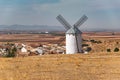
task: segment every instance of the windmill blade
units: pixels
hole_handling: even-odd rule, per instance
[[[66,28],[64,29],[68,29],[67,30],[71,28],[71,25],[60,15],[59,15],[55,18]]]
[[[78,27],[82,25],[88,18],[86,15],[84,15],[73,25],[76,27]]]

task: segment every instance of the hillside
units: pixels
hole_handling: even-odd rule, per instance
[[[97,55],[98,54],[84,55],[79,54],[71,55],[53,55],[35,56],[29,57],[11,58],[0,58],[0,80],[114,80],[112,79],[117,80],[120,78],[120,56],[117,52],[116,54],[106,54],[106,55],[101,54]]]

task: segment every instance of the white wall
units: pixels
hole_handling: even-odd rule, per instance
[[[66,34],[66,54],[74,54],[80,52],[82,52],[82,46],[81,48],[82,43],[81,45],[82,41],[81,36],[80,34],[78,35],[77,36],[77,41],[76,43],[76,39],[75,35],[71,34]],[[78,46],[77,48],[77,44],[78,42]]]
[[[21,48],[21,52],[27,52],[27,49],[23,47]]]

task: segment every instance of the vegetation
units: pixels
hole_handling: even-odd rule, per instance
[[[119,42],[116,42],[116,44],[119,44]]]
[[[84,41],[88,42],[89,40],[82,39],[82,41]]]
[[[13,48],[11,48],[7,50],[7,54],[4,56],[9,57],[15,57],[16,56],[17,48],[15,47]]]
[[[87,51],[89,52],[93,49],[91,47],[87,47]]]
[[[2,56],[7,57],[15,57],[17,52],[17,49],[13,43],[7,43],[6,45],[5,43],[6,49],[5,54],[4,52]]]
[[[107,49],[107,52],[111,52],[111,49]]]
[[[119,52],[119,48],[115,48],[114,51],[115,52]]]
[[[88,44],[82,44],[82,47],[90,46]]]
[[[99,44],[102,43],[101,41],[97,41],[92,39],[91,41],[90,39],[90,42]]]

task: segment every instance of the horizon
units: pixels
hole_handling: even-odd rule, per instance
[[[46,31],[50,32],[49,31],[51,32],[52,31],[66,31],[66,29],[62,26],[56,26],[42,25],[23,25],[16,24],[12,25],[0,25],[0,31],[44,31],[42,32]],[[88,28],[90,29],[79,29],[84,32],[84,31],[88,31],[89,33],[89,31],[98,32],[110,32],[108,31],[113,32],[120,32],[120,29],[104,29],[100,28],[102,29],[92,28]]]

